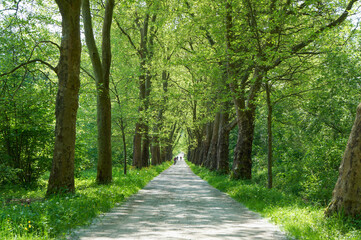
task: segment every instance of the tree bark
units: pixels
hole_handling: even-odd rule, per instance
[[[217,169],[217,157],[218,141],[219,131],[220,121],[220,117],[221,113],[219,112],[217,113],[216,114],[215,119],[213,125],[212,135],[209,148],[207,155],[206,161],[206,165],[209,169],[214,171],[215,170]]]
[[[133,141],[133,166],[138,167],[136,168],[141,168],[141,156],[142,152],[141,147],[142,141],[141,128],[141,124],[138,122],[137,121],[135,128],[135,133]]]
[[[60,50],[60,57],[57,69],[57,74],[59,81],[56,102],[56,116],[55,139],[52,167],[47,191],[47,195],[56,193],[71,192],[75,192],[74,179],[74,159],[76,132],[76,118],[78,107],[78,95],[80,84],[79,76],[80,72],[81,41],[80,38],[80,18],[81,0],[68,1],[62,0],[55,0],[62,16],[62,38]]]
[[[143,139],[142,146],[142,156],[141,161],[142,167],[147,167],[149,166],[150,154],[149,150],[150,148],[149,130],[149,127],[147,123],[143,125],[143,136],[142,141]]]
[[[166,146],[162,145],[161,147],[161,151],[160,155],[161,163],[165,162],[166,161],[170,160],[171,159],[167,159],[167,151]]]
[[[135,129],[135,133],[133,143],[133,165],[137,167],[138,168],[142,168],[142,149],[143,133],[142,133],[144,128],[143,125],[143,117],[140,115],[138,122],[136,124]],[[143,101],[145,93],[145,89],[144,74],[140,73],[142,74],[139,77],[139,98],[141,102],[138,110],[141,115],[143,112]],[[141,72],[145,70],[143,70],[143,65],[145,64],[142,60],[141,63]]]
[[[145,111],[146,112],[149,107],[149,100],[151,89],[151,80],[152,76],[149,68],[153,55],[154,39],[156,31],[153,29],[155,28],[154,24],[156,20],[156,13],[151,18],[148,12],[144,19],[143,25],[140,29],[140,47],[138,53],[140,60],[140,70],[139,83],[141,106],[139,112]],[[140,158],[133,160],[140,163],[138,165],[140,168],[149,166],[149,152],[150,144],[149,129],[149,125],[145,117],[140,117],[139,123],[138,121],[139,126],[136,126],[136,130],[134,144],[136,144],[133,149],[138,151],[140,147],[141,154],[134,153],[134,157]],[[151,22],[153,25],[149,30],[149,25]],[[141,134],[140,137],[136,135]]]
[[[163,127],[164,117],[164,111],[165,111],[168,100],[167,94],[168,90],[168,82],[170,74],[165,70],[163,70],[162,73],[162,80],[163,96],[162,105],[159,111],[158,116],[158,122],[155,127],[154,131],[156,135],[153,139],[152,150],[152,165],[153,163],[153,159],[156,165],[166,161],[165,156],[165,151],[162,150],[166,148],[161,148],[161,139],[159,135]],[[168,60],[171,58],[169,57],[166,59]]]
[[[359,104],[357,108],[356,118],[351,131],[339,170],[339,176],[334,189],[332,198],[330,203],[328,207],[325,212],[327,216],[331,216],[335,213],[342,213],[347,216],[356,217],[360,218],[361,214],[361,104]]]
[[[161,164],[160,150],[159,141],[157,140],[153,140],[153,143],[151,147],[152,160],[151,164],[153,165],[157,165]]]
[[[232,178],[237,179],[252,179],[252,149],[254,134],[254,126],[256,107],[256,102],[257,95],[260,89],[263,77],[263,71],[256,67],[253,75],[254,83],[251,89],[250,89],[248,98],[245,104],[244,100],[242,100],[243,96],[239,99],[234,96],[234,101],[237,115],[238,133],[237,143],[234,152],[233,170],[231,176]]]
[[[208,167],[210,167],[206,165],[208,160],[207,161],[208,153],[210,146],[213,134],[213,130],[214,122],[212,122],[207,124],[206,133],[206,139],[202,148],[201,165],[203,165]]]
[[[229,135],[232,128],[227,128],[229,120],[229,115],[228,111],[223,111],[220,116],[220,122],[218,138],[217,148],[217,171],[224,173],[229,173]]]
[[[97,183],[106,184],[112,182],[112,166],[111,143],[111,107],[109,91],[111,56],[111,49],[110,38],[112,18],[114,6],[114,0],[107,0],[105,8],[104,19],[102,33],[102,62],[96,45],[93,31],[89,0],[83,0],[82,9],[86,42],[92,64],[97,86],[97,115],[98,137],[98,155],[97,178]]]

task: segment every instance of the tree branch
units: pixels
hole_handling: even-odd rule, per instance
[[[130,36],[121,26],[118,20],[115,17],[115,21],[118,27],[124,35],[128,38],[129,42],[132,46],[137,52],[139,54],[140,54],[139,50],[138,50]]]
[[[11,71],[0,74],[0,77],[2,77],[13,73],[19,69],[28,65],[35,62],[39,62],[47,66],[48,67],[56,73],[57,73],[57,67],[54,67],[50,64],[45,61],[44,61],[40,59],[33,59],[19,65],[13,69]]]
[[[91,78],[96,81],[95,77],[88,72],[85,68],[81,67],[79,68],[84,72]]]
[[[335,20],[325,26],[324,26],[317,30],[314,34],[310,36],[310,38],[292,47],[291,51],[292,53],[296,53],[305,47],[316,39],[318,35],[325,31],[327,29],[335,27],[339,25],[346,20],[346,19],[349,14],[349,12],[352,8],[355,2],[359,1],[357,0],[351,0],[348,4],[342,15],[341,15]]]

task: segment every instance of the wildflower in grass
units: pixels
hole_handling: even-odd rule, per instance
[[[28,231],[28,229],[29,228],[25,227],[25,230]]]

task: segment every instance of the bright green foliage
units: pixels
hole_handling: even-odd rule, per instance
[[[30,184],[35,184],[40,175],[49,169],[52,152],[54,127],[53,123],[55,92],[54,74],[46,67],[32,63],[11,74],[1,77],[0,86],[0,185],[5,183]],[[36,6],[28,1],[24,1],[18,4],[28,7],[20,7],[14,15],[15,10],[1,16],[0,20],[0,74],[11,71],[16,66],[34,59],[41,59],[52,65],[57,54],[57,48],[48,41],[56,37],[49,29],[43,29],[42,25],[55,23],[50,17],[51,11],[43,13],[34,10],[31,15],[29,11]],[[9,8],[15,7],[10,4],[5,6]]]
[[[119,205],[127,198],[145,186],[151,179],[170,166],[170,161],[161,165],[151,167],[140,170],[130,170],[127,175],[123,175],[117,166],[114,170],[113,183],[109,185],[97,185],[95,181],[96,171],[93,170],[83,171],[75,181],[77,190],[76,194],[56,196],[44,199],[46,187],[41,187],[32,191],[20,188],[16,189],[12,188],[2,189],[0,192],[0,239],[12,239],[16,236],[20,239],[58,239],[72,231],[75,227],[90,223],[92,219],[101,213],[107,212],[112,208]],[[45,178],[41,183],[45,184]],[[31,203],[27,203],[28,199]]]
[[[324,208],[317,206],[310,206],[304,203],[301,198],[291,194],[286,194],[274,189],[268,189],[250,181],[232,180],[226,175],[219,174],[198,166],[188,163],[191,167],[192,171],[208,182],[214,187],[224,192],[250,209],[258,212],[280,226],[282,230],[286,232],[289,236],[298,239],[307,239],[311,240],[318,239],[332,239],[336,240],[343,239],[355,239],[361,239],[360,222],[340,216],[336,216],[329,218],[324,218]]]
[[[334,46],[329,52],[321,56],[314,57],[307,63],[302,63],[306,68],[296,74],[287,82],[274,83],[272,94],[273,109],[274,187],[283,191],[300,196],[306,201],[316,202],[325,206],[329,202],[334,185],[338,175],[338,170],[355,115],[355,111],[359,101],[360,80],[358,78],[360,70],[359,58],[353,45],[349,44],[349,49],[343,49]],[[257,115],[255,141],[253,148],[254,168],[254,180],[260,184],[266,187],[267,175],[267,127],[266,119],[267,113],[266,106],[261,104]]]
[[[358,225],[339,217],[323,220],[322,208],[329,202],[338,173],[338,169],[360,98],[360,32],[353,21],[346,21],[340,26],[314,34],[322,26],[338,17],[349,1],[282,1],[234,0],[142,1],[118,1],[114,13],[111,41],[112,46],[111,89],[112,115],[112,151],[114,164],[123,163],[124,155],[121,125],[123,121],[128,163],[132,163],[134,128],[140,118],[149,125],[149,138],[159,140],[161,148],[171,144],[175,152],[185,151],[205,139],[205,126],[211,122],[226,102],[230,102],[230,123],[236,116],[233,97],[247,99],[254,85],[252,70],[247,79],[242,79],[245,69],[257,66],[266,69],[255,101],[256,105],[255,130],[252,155],[252,182],[231,181],[225,176],[205,172],[213,184],[280,223],[294,236],[305,239],[354,238],[360,237]],[[56,76],[44,64],[32,63],[9,75],[0,77],[0,186],[10,182],[28,185],[35,182],[50,166],[53,141]],[[133,170],[128,177],[117,176],[122,170],[115,167],[114,186],[93,186],[93,175],[86,176],[97,163],[96,110],[96,88],[86,47],[83,46],[81,80],[77,126],[75,163],[78,194],[32,202],[28,208],[15,203],[8,204],[3,196],[3,206],[17,206],[15,210],[5,207],[13,217],[13,223],[1,225],[21,235],[29,217],[34,236],[53,236],[58,233],[64,233],[74,221],[75,214],[79,215],[82,223],[99,212],[108,209],[123,198],[124,188],[114,187],[138,179]],[[59,17],[54,1],[21,0],[16,12],[16,1],[0,1],[0,7],[13,10],[0,12],[0,74],[10,71],[15,67],[31,59],[41,59],[56,67],[60,32]],[[152,57],[143,67],[151,79],[148,109],[140,111],[138,107],[144,104],[139,97],[140,58],[139,54],[141,30],[146,14],[157,15],[150,27],[155,35],[151,49]],[[273,190],[266,190],[267,180],[267,110],[264,86],[265,81],[270,85],[273,111]],[[6,185],[6,193],[15,198],[43,198],[43,192],[14,191],[19,187]],[[92,9],[98,13],[93,16],[94,30],[96,34],[101,32],[103,6],[101,2],[91,1]],[[230,3],[232,19],[230,46],[227,46],[226,2]],[[231,168],[238,130],[236,126],[230,134],[229,159]],[[78,210],[87,205],[100,205],[88,212]],[[230,82],[240,87],[231,95]],[[297,44],[309,41],[307,46],[297,50]],[[36,218],[34,211],[44,211],[49,212]],[[72,209],[67,216],[59,210]],[[95,38],[100,49],[99,34]],[[112,200],[100,200],[101,195]],[[22,219],[21,212],[27,216]],[[163,73],[168,76],[166,82]]]

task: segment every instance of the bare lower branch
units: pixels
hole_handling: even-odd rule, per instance
[[[121,26],[118,20],[116,18],[115,21],[118,27],[121,31],[128,39],[133,48],[139,53],[139,51],[132,40],[129,34],[126,32],[125,31]]]
[[[85,74],[86,72],[86,76],[87,75],[94,80],[96,80],[94,76],[88,72],[85,68],[81,67],[80,68]]]
[[[28,65],[32,63],[39,62],[45,65],[55,72],[56,74],[57,72],[57,67],[53,67],[52,65],[47,62],[40,59],[33,59],[19,65],[13,69],[11,71],[0,74],[0,77],[2,77],[13,73],[19,69]]]

